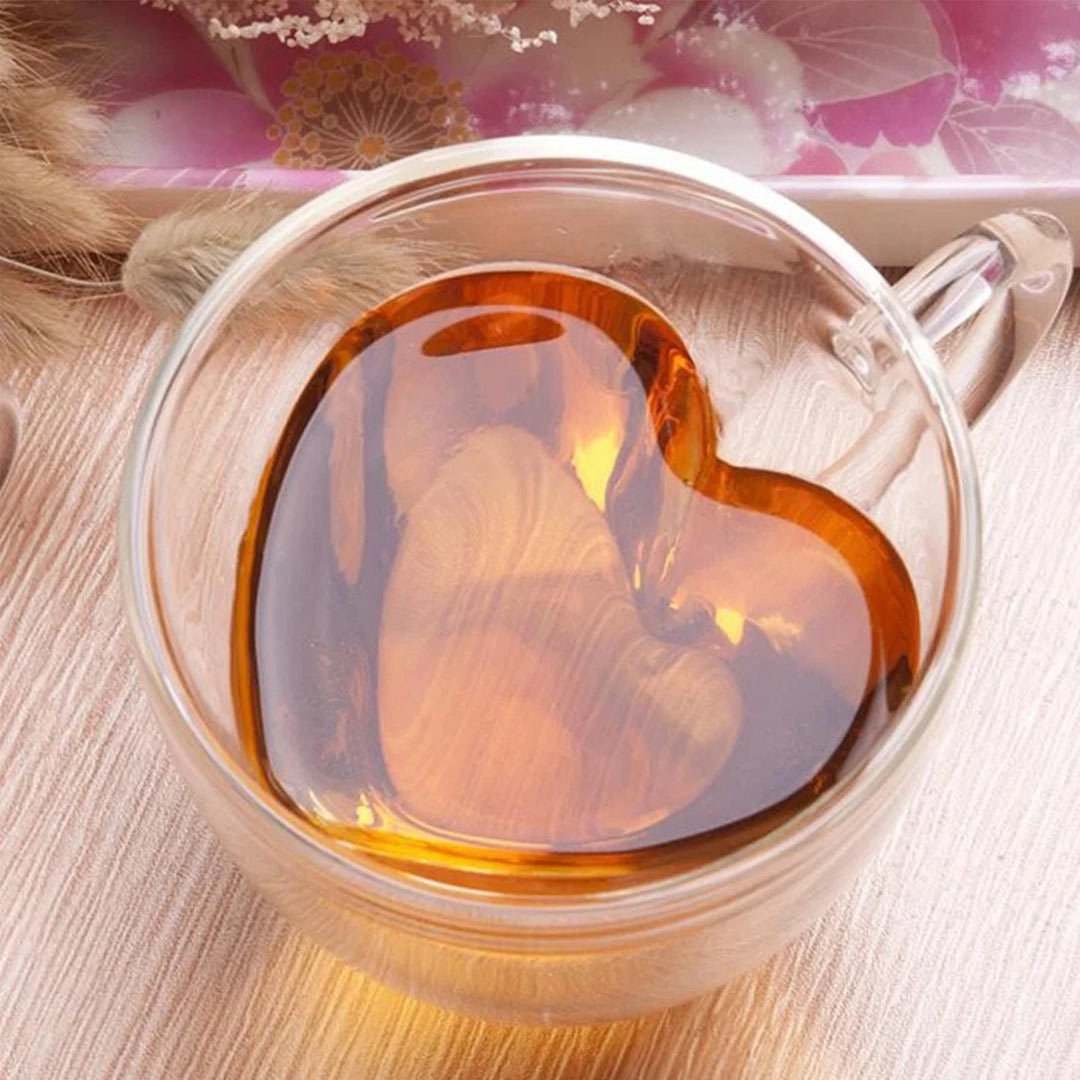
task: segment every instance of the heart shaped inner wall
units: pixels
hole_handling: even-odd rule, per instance
[[[240,552],[234,610],[233,685],[241,736],[273,795],[343,848],[405,863],[414,871],[468,883],[477,875],[550,882],[617,880],[687,868],[758,837],[808,804],[879,737],[911,686],[919,653],[917,604],[908,573],[887,539],[867,518],[826,490],[789,475],[727,465],[722,459],[722,428],[699,372],[676,331],[642,299],[601,278],[559,268],[480,268],[420,285],[367,314],[340,339],[302,392],[263,476]]]

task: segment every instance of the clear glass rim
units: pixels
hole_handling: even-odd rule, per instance
[[[123,474],[119,526],[120,567],[126,613],[144,676],[155,694],[158,718],[180,726],[199,749],[199,767],[213,770],[308,859],[350,890],[396,916],[480,935],[611,932],[662,913],[672,916],[731,901],[771,878],[813,838],[856,814],[915,748],[937,712],[966,639],[974,607],[980,558],[981,516],[978,483],[967,425],[936,353],[878,271],[833,229],[777,192],[738,173],[687,154],[622,140],[580,135],[539,135],[510,137],[425,151],[356,177],[296,208],[243,252],[207,292],[179,329],[151,382],[136,419]],[[395,190],[413,189],[460,172],[530,165],[617,167],[688,181],[737,200],[778,219],[848,274],[882,310],[903,340],[946,436],[948,477],[956,511],[952,603],[947,595],[935,652],[888,733],[867,760],[789,820],[755,842],[684,874],[578,897],[512,896],[455,887],[357,860],[323,842],[232,763],[190,702],[157,609],[151,573],[149,481],[150,451],[170,395],[190,354],[213,335],[253,278],[317,232]]]

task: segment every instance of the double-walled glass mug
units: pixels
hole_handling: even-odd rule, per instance
[[[935,733],[948,721],[941,705],[972,615],[979,558],[981,511],[967,428],[1037,343],[1058,310],[1071,273],[1071,244],[1058,221],[1037,212],[1004,213],[970,230],[891,286],[849,245],[816,218],[759,183],[690,156],[621,141],[575,136],[533,136],[469,144],[422,153],[357,177],[297,209],[246,250],[212,287],[183,325],[153,382],[137,423],[124,482],[121,545],[128,617],[166,741],[206,817],[246,875],[290,920],[350,964],[391,986],[453,1008],[511,1021],[579,1023],[624,1017],[687,1000],[759,963],[806,927],[846,885],[897,816]],[[696,869],[592,892],[504,891],[448,883],[340,846],[272,799],[239,743],[230,684],[230,632],[238,550],[261,474],[297,395],[332,342],[364,311],[342,311],[313,288],[306,325],[276,325],[272,290],[324,244],[360,250],[374,233],[438,248],[442,270],[494,263],[557,264],[601,275],[638,293],[665,315],[686,342],[723,423],[721,454],[730,463],[779,470],[814,480],[863,510],[891,540],[909,569],[921,611],[921,656],[916,682],[897,716],[866,753],[853,757],[834,785],[775,830]],[[242,315],[254,296],[263,296],[258,319]]]

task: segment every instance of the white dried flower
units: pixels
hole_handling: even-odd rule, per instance
[[[284,43],[305,48],[324,40],[333,43],[364,36],[368,26],[386,19],[394,20],[405,41],[421,40],[438,46],[445,32],[455,33],[464,30],[505,37],[514,52],[557,42],[556,30],[547,29],[527,38],[518,27],[503,21],[516,6],[515,0],[141,0],[156,8],[170,10],[180,8],[204,25],[212,36],[224,39],[250,39],[271,35]],[[603,18],[613,14],[633,14],[643,25],[652,25],[660,3],[635,0],[548,0],[554,10],[567,12],[572,29],[587,17]]]

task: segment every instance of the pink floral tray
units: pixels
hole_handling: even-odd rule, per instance
[[[200,189],[273,188],[303,195],[338,183],[345,175],[431,146],[523,131],[583,131],[629,137],[684,149],[765,179],[820,213],[880,262],[910,262],[974,219],[1007,204],[1032,203],[1059,213],[1080,233],[1080,0],[740,0],[662,3],[650,25],[627,13],[584,19],[576,26],[548,0],[523,0],[507,18],[528,34],[554,28],[559,41],[515,53],[505,38],[463,33],[445,35],[440,45],[406,40],[389,21],[372,25],[363,37],[301,50],[269,36],[221,41],[179,11],[156,10],[130,0],[86,0],[87,9],[109,42],[115,65],[107,84],[110,126],[99,178],[144,212],[153,213]]]

